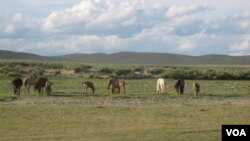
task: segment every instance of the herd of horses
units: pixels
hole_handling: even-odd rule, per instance
[[[184,79],[178,79],[174,86],[175,89],[177,93],[181,95],[185,93],[184,92],[185,83]],[[157,81],[156,85],[156,89],[157,93],[160,93],[161,94],[166,92],[165,87],[166,84],[164,79],[162,78],[158,78]],[[196,82],[195,83],[194,81],[193,86],[194,95],[198,95],[200,91],[200,84]]]
[[[45,77],[41,77],[37,79],[38,78],[30,76],[28,77],[24,77],[26,78],[22,79],[19,77],[13,79],[12,82],[13,90],[14,94],[19,95],[20,95],[20,93],[22,85],[24,85],[24,93],[27,89],[28,93],[29,93],[30,86],[34,85],[34,91],[38,91],[39,94],[42,94],[44,89],[48,96],[49,94],[50,96],[52,89],[52,83]]]
[[[42,77],[38,78],[31,76],[29,76],[22,79],[19,77],[15,78],[12,80],[13,90],[14,94],[19,95],[20,95],[20,90],[23,85],[24,87],[24,92],[28,91],[27,92],[29,93],[30,86],[34,86],[34,92],[37,91],[38,91],[39,94],[43,94],[43,91],[45,91],[47,95],[50,95],[52,90],[52,83],[46,77]],[[126,90],[126,84],[124,80],[118,80],[118,79],[114,77],[109,79],[108,80],[108,84],[107,89],[109,90],[111,89],[112,94],[119,94],[122,89],[123,89],[123,93],[125,94]],[[166,92],[165,88],[166,84],[164,78],[158,78],[156,84],[156,90],[158,94],[162,94]],[[177,93],[181,95],[185,93],[184,92],[185,83],[184,79],[178,79],[174,86],[175,89]],[[84,81],[86,82],[82,82],[83,90],[84,93],[88,93],[90,90],[93,95],[95,92],[95,87],[93,83],[89,81]],[[198,95],[200,91],[200,86],[197,82],[193,83],[193,87],[194,95]]]

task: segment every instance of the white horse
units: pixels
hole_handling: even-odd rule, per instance
[[[158,78],[156,86],[156,90],[158,94],[160,93],[161,94],[165,92],[165,82],[163,78]]]

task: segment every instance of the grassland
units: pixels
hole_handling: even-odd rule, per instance
[[[53,83],[53,89],[52,96],[38,95],[32,92],[29,94],[22,92],[20,97],[17,97],[12,94],[10,84],[11,77],[7,76],[0,76],[0,120],[0,141],[22,140],[27,141],[40,140],[81,141],[85,140],[98,141],[179,141],[208,141],[221,140],[221,124],[250,124],[250,94],[249,81],[221,80],[197,80],[201,85],[202,90],[200,96],[193,96],[191,85],[195,81],[191,80],[187,80],[185,94],[181,96],[176,93],[173,87],[175,80],[167,79],[167,93],[160,95],[155,93],[155,79],[126,79],[127,85],[127,89],[126,94],[112,95],[106,88],[107,79],[94,79],[71,76],[48,76]],[[87,80],[94,82],[97,89],[95,95],[82,93],[81,82]]]

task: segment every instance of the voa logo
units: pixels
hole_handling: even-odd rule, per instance
[[[240,129],[226,129],[226,131],[228,136],[234,135],[232,136],[246,136],[246,133],[244,129],[238,130]]]

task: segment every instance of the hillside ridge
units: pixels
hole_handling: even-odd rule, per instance
[[[25,60],[44,61],[64,61],[71,62],[94,63],[104,63],[127,64],[155,64],[178,65],[192,64],[203,65],[250,65],[250,56],[233,56],[216,54],[212,54],[197,56],[192,56],[176,54],[166,53],[161,53],[139,52],[121,52],[109,54],[101,53],[86,54],[82,53],[69,54],[56,56],[43,56],[35,54],[22,52],[17,52],[4,50],[0,50],[0,59],[9,60],[22,60],[27,61]]]

